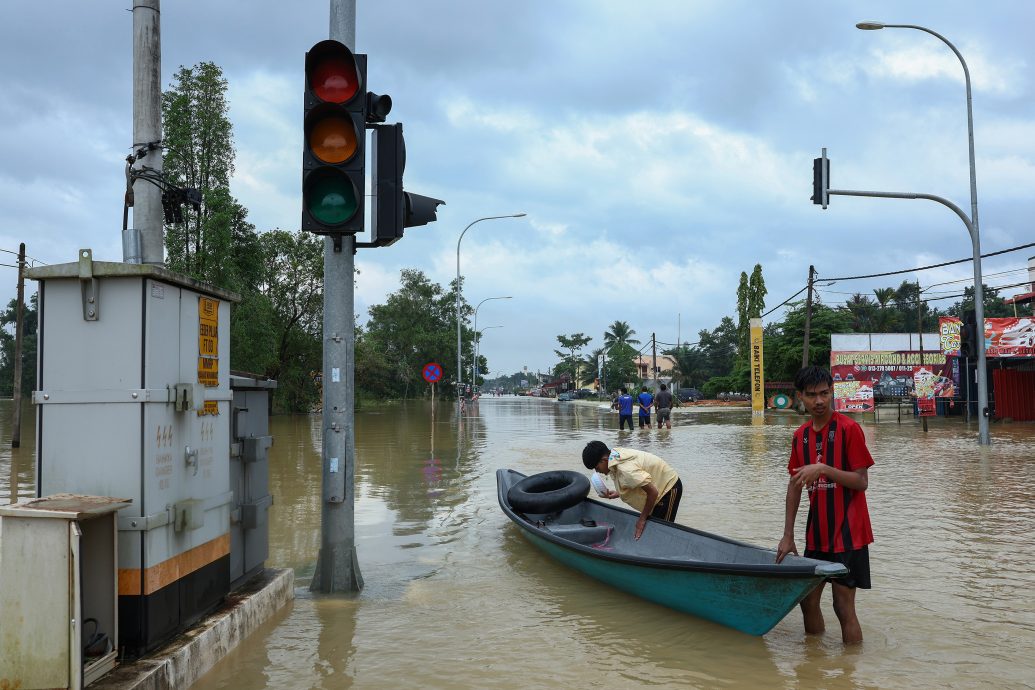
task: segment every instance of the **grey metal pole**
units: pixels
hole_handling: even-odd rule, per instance
[[[323,381],[322,438],[322,472],[323,488],[321,522],[321,546],[310,590],[326,593],[358,591],[364,586],[355,545],[355,516],[354,361],[355,330],[354,315],[354,236],[341,236],[340,250],[335,251],[334,238],[324,237]],[[330,37],[355,51],[355,0],[330,0]]]
[[[479,311],[481,305],[487,301],[505,299],[512,299],[512,296],[499,296],[497,297],[492,297],[481,300],[476,307],[474,314],[474,322],[475,346],[477,346],[479,339],[477,325],[478,309]],[[477,367],[478,352],[475,351],[474,362],[472,365],[472,386],[477,384]]]
[[[163,169],[162,149],[159,145],[161,138],[161,53],[160,30],[160,0],[134,0],[133,11],[133,151],[144,148],[146,152],[133,163],[135,169],[146,167],[159,172]],[[161,201],[161,192],[154,184],[138,179],[133,186],[133,228],[125,231],[130,237],[123,237],[123,257],[126,262],[141,261],[148,264],[164,265],[164,214]],[[134,251],[139,246],[139,255]]]
[[[964,71],[966,92],[968,128],[968,146],[970,174],[971,212],[968,227],[972,240],[974,281],[975,315],[977,326],[981,331],[977,339],[977,376],[979,411],[978,420],[980,445],[990,445],[989,411],[986,353],[984,335],[983,280],[982,276],[978,208],[976,185],[976,171],[971,82],[968,65],[960,52],[950,41],[940,34],[923,26],[907,24],[884,24],[876,22],[861,22],[856,27],[865,30],[870,30],[886,28],[904,28],[918,30],[934,36],[947,45],[959,59]]]
[[[918,288],[917,301],[918,317],[917,321],[918,325],[918,332],[920,355],[920,363],[922,367],[924,363],[922,313],[921,291],[919,281],[917,279],[917,290]],[[927,417],[923,415],[919,408],[918,402],[918,413],[921,418],[923,431],[928,433],[928,424]]]
[[[810,265],[809,271],[806,313],[804,329],[803,355],[802,358],[802,369],[808,366],[810,342],[810,335],[813,295],[813,290],[815,270],[813,265]]]
[[[461,319],[460,301],[461,289],[460,258],[460,244],[467,231],[475,224],[487,220],[509,218],[518,218],[527,215],[523,212],[516,214],[486,217],[479,218],[471,222],[461,233],[457,241],[456,260],[456,292],[455,305],[457,328],[457,367],[456,371],[457,381],[457,415],[459,419],[463,394],[462,385],[462,362]]]
[[[14,354],[13,408],[13,423],[11,448],[20,448],[21,409],[22,405],[22,359],[24,328],[23,319],[24,305],[25,244],[20,242],[18,258],[18,272],[15,345]]]

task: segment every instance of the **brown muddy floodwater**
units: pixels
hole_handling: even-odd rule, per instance
[[[753,427],[747,409],[678,410],[672,431],[616,432],[616,415],[589,405],[514,397],[482,400],[458,426],[452,405],[417,402],[357,413],[357,549],[366,587],[358,596],[313,596],[307,590],[320,542],[320,417],[273,418],[271,543],[269,565],[296,569],[296,600],[207,674],[194,688],[478,688],[785,687],[790,688],[1035,687],[1035,424],[992,425],[994,446],[978,448],[975,425],[936,419],[925,436],[915,421],[861,419],[875,461],[867,494],[876,541],[871,547],[873,590],[859,592],[857,603],[866,642],[845,650],[826,594],[827,634],[806,639],[797,610],[761,639],[636,599],[550,561],[522,538],[496,505],[494,470],[509,466],[528,474],[554,468],[581,469],[580,450],[591,439],[645,448],[667,459],[679,472],[686,488],[677,522],[773,548],[781,535],[789,440],[798,416],[774,416]],[[0,504],[35,494],[30,414],[20,451],[10,451],[9,408],[0,407]],[[798,544],[803,546],[804,506],[797,524]]]

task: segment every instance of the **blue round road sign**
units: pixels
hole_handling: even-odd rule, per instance
[[[423,377],[427,382],[432,383],[438,382],[442,377],[443,373],[442,368],[439,364],[433,362],[426,365],[423,369]]]

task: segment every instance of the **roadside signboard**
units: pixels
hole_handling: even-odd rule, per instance
[[[1035,318],[1029,317],[984,318],[984,334],[986,355],[990,357],[1009,358],[1028,358],[1035,357]],[[960,319],[953,317],[940,317],[939,322],[939,332],[940,348],[945,355],[960,356],[961,338],[960,334],[961,324]]]
[[[834,380],[834,409],[840,412],[852,413],[873,411],[875,398],[895,398],[914,397],[932,400],[937,397],[954,397],[959,378],[958,360],[950,360],[944,353],[925,351],[922,357],[919,351],[859,351],[847,352],[831,351],[831,373]]]

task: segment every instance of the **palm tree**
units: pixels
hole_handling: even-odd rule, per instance
[[[616,320],[609,328],[609,330],[605,332],[604,337],[605,346],[609,347],[617,344],[636,345],[640,344],[640,341],[632,338],[636,332],[631,328],[627,322]]]
[[[895,288],[880,288],[874,290],[875,297],[879,308],[875,332],[890,332],[894,313],[887,310],[896,294]]]

